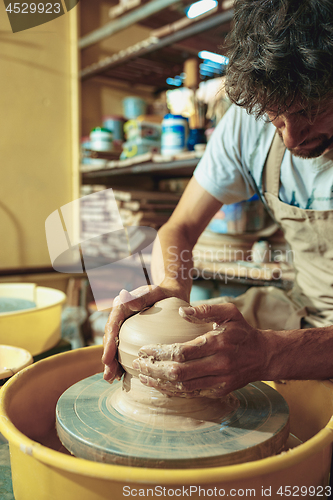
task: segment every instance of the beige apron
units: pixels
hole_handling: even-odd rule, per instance
[[[302,209],[286,204],[279,200],[278,196],[280,184],[280,170],[285,146],[276,132],[267,158],[263,174],[266,188],[265,197],[267,204],[275,219],[284,230],[285,238],[293,251],[294,265],[296,272],[295,284],[291,292],[286,292],[273,286],[265,287],[252,287],[244,294],[235,298],[221,297],[208,302],[215,303],[233,302],[252,326],[263,329],[273,329],[277,330],[299,328],[303,326],[323,327],[333,324],[333,210],[322,211]]]

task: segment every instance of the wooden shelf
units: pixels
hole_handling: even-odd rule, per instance
[[[104,176],[118,176],[132,174],[143,174],[150,173],[162,176],[166,174],[179,177],[187,176],[191,175],[198,162],[198,159],[193,159],[191,160],[180,160],[162,163],[157,163],[151,162],[130,166],[111,168],[96,169],[88,171],[83,171],[82,174],[83,179],[89,179]]]
[[[207,33],[208,37],[214,35],[214,41],[203,41],[200,45],[210,50],[217,51],[224,39],[225,33],[225,26],[233,19],[233,9],[217,12],[200,20],[186,24],[175,31],[165,29],[165,36],[159,36],[153,35],[142,41],[121,51],[85,67],[80,72],[81,79],[85,80],[100,75],[119,80],[144,84],[149,84],[158,87],[165,87],[165,79],[175,71],[181,71],[186,59],[198,53],[197,38],[202,33]]]
[[[122,161],[114,162],[118,165],[111,168],[106,167],[99,169],[89,169],[89,165],[83,165],[81,169],[83,183],[89,183],[93,180],[110,177],[124,178],[130,175],[142,176],[148,174],[155,177],[171,178],[176,177],[190,177],[200,158],[191,158],[187,159],[180,159],[172,161],[160,162],[149,161],[144,163],[135,164],[121,167]]]
[[[121,7],[124,7],[125,2],[121,2],[116,6],[113,7],[109,12],[117,10],[119,14],[115,17],[111,15],[111,20],[107,23],[82,37],[79,41],[79,47],[81,50],[104,40],[121,31],[142,21],[163,11],[162,15],[164,16],[167,8],[176,6],[184,2],[180,0],[138,0],[138,5],[135,5],[135,9],[128,11]],[[189,4],[191,0],[187,0]]]

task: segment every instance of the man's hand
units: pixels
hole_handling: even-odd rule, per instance
[[[223,304],[207,305],[180,308],[180,315],[191,322],[202,321],[215,324],[213,330],[190,341],[182,344],[145,346],[140,350],[138,359],[133,362],[133,367],[140,370],[139,378],[145,385],[153,387],[170,396],[190,397],[205,396],[216,398],[222,397],[234,390],[242,387],[251,382],[262,379],[269,363],[270,356],[267,344],[268,336],[268,331],[259,330],[251,327],[233,304]]]
[[[122,290],[114,300],[112,309],[105,327],[105,332],[103,340],[104,350],[102,360],[105,366],[104,373],[104,379],[111,383],[114,379],[120,379],[124,371],[116,358],[119,330],[122,324],[127,318],[140,311],[152,305],[156,302],[172,296],[176,296],[183,298],[179,290],[168,287],[152,285],[140,287],[131,292]]]

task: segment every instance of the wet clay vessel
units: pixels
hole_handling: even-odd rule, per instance
[[[186,301],[173,297],[157,302],[151,307],[127,319],[120,330],[119,337],[118,358],[125,371],[122,389],[118,391],[111,397],[110,404],[120,412],[130,418],[166,428],[172,428],[176,425],[188,429],[193,426],[203,425],[201,420],[219,418],[238,406],[238,400],[231,395],[223,399],[215,400],[205,396],[192,398],[174,397],[167,396],[154,388],[143,385],[138,378],[139,372],[132,367],[133,361],[138,358],[138,353],[142,346],[168,344],[173,352],[177,352],[177,344],[189,341],[212,330],[214,324],[202,322],[190,323],[179,314],[179,308],[189,305]],[[163,361],[164,366],[173,362],[171,361]]]
[[[179,315],[179,308],[189,306],[187,302],[178,298],[173,297],[157,302],[151,307],[127,319],[121,327],[119,335],[118,358],[127,373],[138,376],[138,372],[132,368],[132,361],[138,357],[138,352],[142,346],[153,344],[170,344],[181,343],[192,340],[199,336],[212,330],[214,324],[201,322],[195,323],[191,323]]]
[[[97,374],[81,381],[67,389],[58,400],[56,412],[57,431],[61,442],[75,456],[91,460],[116,464],[144,467],[169,468],[200,468],[234,464],[263,458],[281,451],[289,433],[289,411],[286,402],[277,392],[262,382],[251,384],[221,399],[206,397],[170,397],[153,388],[147,387],[140,382],[137,371],[133,369],[132,364],[142,346],[150,344],[176,344],[191,340],[213,329],[213,325],[205,323],[189,323],[179,315],[179,307],[189,305],[177,298],[168,298],[126,320],[120,330],[118,358],[126,371],[122,381],[109,384],[103,380],[102,374]]]

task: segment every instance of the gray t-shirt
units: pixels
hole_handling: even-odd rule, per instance
[[[208,144],[204,155],[195,170],[194,175],[199,184],[207,191],[224,204],[229,204],[249,199],[258,190],[262,195],[262,173],[266,158],[276,129],[273,124],[264,119],[257,120],[242,108],[232,105],[217,126]],[[294,156],[286,149],[281,166],[281,180],[279,196],[281,201],[291,205],[306,209],[323,210],[333,210],[333,150],[326,154],[314,159],[302,159]]]

